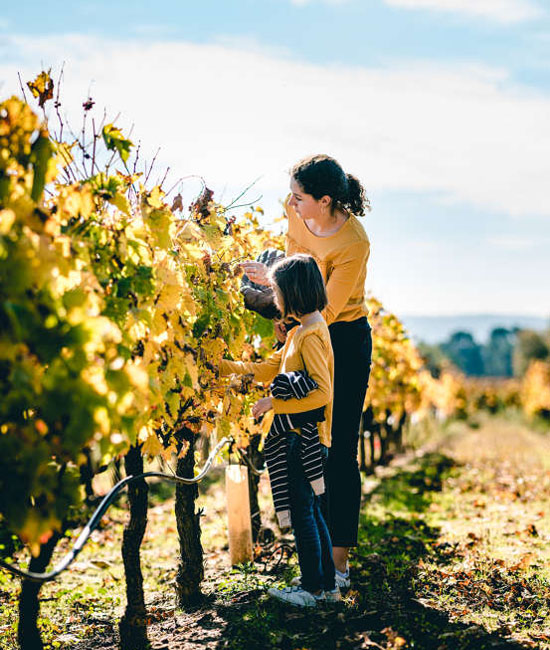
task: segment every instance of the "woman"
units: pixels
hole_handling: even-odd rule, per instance
[[[361,492],[361,483],[357,459],[359,426],[370,370],[372,343],[365,302],[364,286],[370,247],[368,238],[358,219],[370,206],[363,187],[355,177],[345,173],[337,161],[327,155],[316,155],[300,161],[291,170],[290,195],[286,203],[288,222],[286,254],[307,253],[316,260],[326,284],[328,304],[323,313],[329,328],[334,355],[334,392],[332,430],[332,440],[327,469],[329,526],[332,539],[337,584],[342,588],[350,587],[348,558],[350,547],[357,546],[357,539]],[[267,267],[261,263],[249,261],[242,264],[246,274],[255,284],[268,284]],[[284,323],[278,322],[275,327],[278,338],[285,335]]]

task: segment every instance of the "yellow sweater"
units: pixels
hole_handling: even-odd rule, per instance
[[[222,360],[219,369],[221,375],[236,374],[254,374],[255,380],[262,382],[271,382],[277,374],[284,372],[306,370],[311,378],[317,383],[318,387],[302,399],[291,398],[287,400],[272,398],[274,413],[300,413],[325,406],[325,421],[318,424],[320,443],[328,447],[331,443],[331,430],[332,410],[334,363],[329,331],[325,321],[305,326],[294,327],[289,333],[284,346],[263,362],[249,362]]]
[[[328,325],[334,322],[345,321],[352,321],[367,315],[368,311],[365,302],[365,292],[364,288],[370,248],[368,236],[358,219],[353,214],[337,232],[326,237],[315,236],[307,227],[303,220],[299,218],[293,208],[286,202],[285,207],[288,217],[288,225],[286,255],[304,253],[310,255],[316,260],[326,285],[328,305],[323,314]]]

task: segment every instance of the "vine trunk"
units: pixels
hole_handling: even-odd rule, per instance
[[[150,646],[147,635],[147,614],[145,604],[143,586],[143,579],[140,562],[140,548],[145,532],[147,523],[148,487],[147,482],[143,479],[131,483],[128,487],[128,497],[130,509],[130,516],[124,530],[122,548],[122,553],[125,572],[127,603],[125,612],[119,624],[121,650],[144,650]],[[125,468],[128,476],[143,473],[143,459],[139,446],[132,446],[125,457]]]
[[[203,551],[201,543],[200,512],[195,512],[195,502],[198,495],[198,488],[196,484],[189,485],[177,484],[176,489],[175,512],[179,538],[180,558],[175,582],[176,598],[176,605],[181,608],[194,604],[202,598],[202,594],[200,586],[204,577],[203,556]],[[191,479],[194,475],[195,455],[195,433],[183,427],[177,434],[178,443],[182,446],[187,446],[187,452],[182,458],[178,458],[176,471],[178,476]]]
[[[18,639],[21,650],[43,650],[43,644],[37,624],[40,606],[38,596],[43,583],[23,579],[19,601],[18,634]],[[44,572],[50,563],[55,547],[61,535],[55,531],[48,541],[41,546],[39,555],[30,559],[29,571],[40,573]]]

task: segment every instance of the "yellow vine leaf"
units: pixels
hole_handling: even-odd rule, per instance
[[[10,230],[16,219],[16,215],[14,211],[9,209],[0,210],[0,235],[4,235],[8,234]]]
[[[31,82],[27,82],[27,85],[34,97],[39,99],[39,106],[42,108],[47,101],[53,98],[54,83],[50,75],[51,69],[47,72],[43,71]]]
[[[191,353],[185,355],[187,371],[191,379],[194,388],[198,388],[198,370],[195,359]]]
[[[153,458],[161,454],[164,450],[162,443],[160,442],[156,433],[151,433],[147,438],[142,447],[142,452],[143,454]]]

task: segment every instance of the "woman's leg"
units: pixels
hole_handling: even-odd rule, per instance
[[[301,585],[303,589],[315,594],[323,590],[323,562],[321,541],[315,514],[315,504],[316,498],[309,482],[304,472],[300,455],[300,442],[298,434],[292,432],[288,433],[288,463],[291,519],[295,537],[299,563],[301,572]]]
[[[361,492],[361,481],[357,457],[360,420],[369,377],[372,346],[370,331],[366,318],[350,323],[338,323],[331,325],[330,329],[335,361],[334,396],[332,422],[332,436],[327,475],[329,504],[330,532],[334,549],[334,557],[336,568],[343,573],[347,567],[348,548],[357,545],[357,538]]]
[[[322,512],[320,497],[315,497],[314,510],[315,519],[320,542],[322,574],[322,588],[327,591],[333,591],[335,588],[335,564],[333,558],[333,553],[332,544],[329,531]]]

